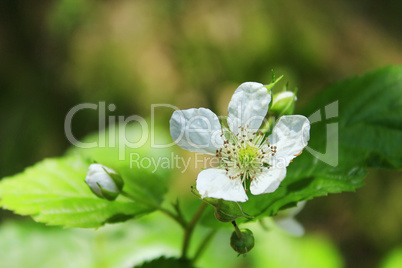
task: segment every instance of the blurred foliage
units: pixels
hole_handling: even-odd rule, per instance
[[[345,1],[327,2],[286,0],[280,1],[253,0],[249,1],[191,1],[175,0],[135,1],[51,0],[36,2],[24,0],[5,0],[0,3],[0,129],[0,177],[12,175],[46,157],[61,155],[69,145],[63,130],[64,116],[77,103],[103,101],[116,104],[116,112],[107,111],[108,116],[139,114],[149,116],[151,103],[170,103],[183,109],[204,106],[225,115],[228,101],[235,87],[243,81],[269,82],[271,69],[285,76],[291,87],[299,87],[297,106],[301,106],[328,83],[386,65],[402,63],[402,39],[400,17],[402,1]],[[389,255],[389,251],[401,245],[402,209],[400,199],[402,186],[400,173],[370,170],[366,185],[356,193],[330,196],[309,202],[299,216],[309,233],[321,233],[335,243],[348,267],[376,267],[385,256],[390,256],[387,265],[397,259],[397,253]],[[42,246],[29,247],[44,251],[32,256],[40,259],[50,244],[43,237],[57,237],[51,229],[42,229],[38,234],[29,225],[25,230],[25,235],[12,236],[13,232],[3,230],[1,242],[7,241],[8,251],[0,251],[9,258],[27,237],[34,237]],[[98,129],[98,111],[85,111],[77,114],[73,121],[73,133],[78,139]],[[191,196],[189,188],[200,169],[193,169],[183,173],[176,171],[173,187],[185,197]],[[172,110],[159,107],[156,111],[161,127],[166,128]],[[81,230],[69,230],[61,239],[67,244],[73,238],[68,235]],[[331,258],[335,266],[340,263],[339,256],[337,252]],[[206,252],[205,256],[218,257],[216,252]],[[0,228],[20,228],[10,223]],[[214,242],[221,238],[226,246],[226,237],[220,234]],[[234,259],[239,266],[247,259]],[[315,244],[316,249],[322,249],[321,244]],[[317,259],[322,257],[317,254],[312,258]],[[128,246],[127,251],[136,251]],[[10,214],[0,214],[0,218]],[[221,254],[231,254],[222,250]]]
[[[382,263],[381,267],[384,268],[390,268],[401,267],[402,265],[402,248],[400,247],[391,251],[386,257]]]
[[[173,221],[167,220],[160,214],[153,214],[132,222],[122,223],[118,229],[114,226],[107,226],[98,230],[74,229],[62,229],[54,227],[48,227],[28,221],[6,221],[0,228],[0,236],[5,239],[0,239],[0,256],[2,260],[1,267],[13,268],[28,267],[74,267],[78,268],[105,267],[130,267],[134,264],[140,264],[163,255],[177,255],[180,242],[177,238],[180,234],[180,229]],[[275,229],[267,232],[256,223],[245,226],[253,229],[258,246],[245,257],[235,257],[238,255],[228,245],[231,231],[227,230],[221,231],[212,241],[214,246],[207,249],[204,256],[199,260],[199,267],[305,267],[313,268],[317,267],[341,267],[342,261],[340,254],[327,238],[320,235],[308,235],[302,239],[291,237]],[[199,243],[207,230],[200,227],[199,234],[194,237],[194,241]],[[160,221],[164,221],[164,225],[159,225]],[[156,266],[160,267],[172,267],[170,266]],[[61,265],[61,260],[66,261]]]

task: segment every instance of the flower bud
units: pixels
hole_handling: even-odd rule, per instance
[[[244,254],[249,252],[254,246],[254,237],[252,232],[248,229],[240,229],[241,236],[235,231],[231,234],[230,244],[233,249],[240,254]]]
[[[279,115],[289,115],[293,114],[295,101],[296,101],[296,97],[294,92],[289,91],[285,91],[275,94],[273,97],[273,101],[270,110],[272,112]]]
[[[123,187],[124,183],[122,178],[114,170],[100,164],[90,164],[87,175],[85,181],[90,188],[92,192],[100,198],[104,198],[110,201],[115,200],[121,191]]]

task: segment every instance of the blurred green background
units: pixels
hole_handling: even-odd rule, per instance
[[[226,114],[227,105],[234,90],[240,83],[247,81],[269,82],[272,68],[279,75],[283,74],[292,88],[299,87],[297,107],[307,104],[310,98],[330,83],[367,72],[386,65],[402,63],[402,22],[400,16],[402,1],[306,1],[289,0],[275,1],[252,0],[248,1],[181,1],[177,0],[133,1],[49,0],[37,2],[3,0],[0,4],[0,149],[0,177],[14,174],[44,158],[61,155],[70,145],[64,134],[64,117],[71,108],[79,103],[104,101],[116,104],[116,110],[107,114],[112,116],[137,114],[146,117],[151,115],[151,103],[169,103],[182,109],[205,106],[221,114]],[[329,265],[316,267],[396,267],[394,263],[401,263],[402,229],[401,174],[396,172],[371,170],[365,186],[355,193],[345,193],[316,199],[308,203],[298,218],[313,237],[322,237],[337,257],[325,259]],[[22,220],[23,224],[32,224],[6,211],[0,211],[2,242],[19,245],[18,239],[29,239],[37,230],[41,234],[47,230],[37,226],[31,233],[19,230],[19,235],[9,235],[10,220]],[[85,111],[74,117],[73,130],[75,137],[80,138],[98,129],[98,115],[96,111]],[[188,186],[193,184],[199,170],[191,170],[183,174],[177,172],[176,191],[189,195]],[[172,110],[162,109],[157,112],[159,124],[167,129]],[[312,247],[309,258],[323,258],[320,243],[315,243],[317,255]],[[258,265],[262,256],[256,253],[249,261],[242,259],[243,264]],[[312,238],[308,236],[293,244],[309,243]],[[61,239],[68,241],[74,237],[63,233]]]

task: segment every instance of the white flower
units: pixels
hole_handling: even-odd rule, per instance
[[[123,181],[121,177],[112,169],[100,164],[90,164],[85,180],[85,181],[90,188],[92,192],[101,198],[104,198],[111,201],[116,199],[123,187]]]
[[[309,139],[310,123],[306,117],[300,115],[282,116],[273,129],[272,134],[267,138],[259,130],[267,113],[271,97],[264,85],[252,82],[248,82],[240,85],[235,92],[229,104],[227,122],[230,129],[223,134],[221,125],[218,118],[211,110],[203,108],[196,109],[180,110],[174,112],[170,121],[170,130],[173,140],[181,147],[190,151],[216,155],[220,161],[219,167],[207,169],[200,172],[197,179],[196,187],[202,198],[208,197],[238,202],[244,202],[248,200],[245,190],[248,179],[250,183],[250,192],[255,195],[274,192],[286,175],[286,168],[294,157],[300,154]]]

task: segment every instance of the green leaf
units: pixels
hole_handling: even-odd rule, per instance
[[[172,168],[172,158],[170,148],[158,148],[152,144],[151,135],[150,131],[138,124],[130,124],[112,128],[98,134],[91,135],[84,140],[85,143],[97,142],[98,147],[87,149],[74,147],[66,153],[69,155],[78,155],[90,161],[95,161],[113,169],[124,179],[124,191],[137,199],[151,204],[157,207],[163,200],[163,196],[168,190],[167,186]],[[153,129],[155,136],[154,144],[167,144],[171,142],[169,134],[159,128]]]
[[[362,77],[353,78],[341,83],[331,86],[317,96],[302,113],[310,118],[311,124],[311,136],[308,146],[300,156],[296,157],[287,169],[287,176],[278,189],[274,193],[255,196],[249,195],[250,200],[242,204],[243,210],[257,219],[262,217],[275,215],[278,211],[295,205],[298,201],[307,200],[332,193],[339,193],[345,191],[352,191],[363,185],[363,180],[366,174],[366,167],[379,167],[400,169],[402,165],[402,155],[400,151],[402,139],[402,67],[388,67],[366,75]],[[313,120],[321,116],[321,120]]]
[[[239,218],[238,223],[259,219],[263,217],[276,215],[278,211],[295,206],[297,202],[344,191],[353,191],[362,186],[367,167],[375,167],[399,169],[402,167],[402,155],[400,151],[402,139],[402,67],[387,67],[361,77],[353,78],[329,87],[316,97],[301,113],[309,117],[311,123],[310,140],[308,146],[300,156],[296,157],[287,169],[287,176],[275,192],[268,194],[256,195],[248,194],[249,200],[243,203],[228,202],[239,205],[241,210],[254,217],[253,219]],[[220,226],[218,222],[211,219],[213,215],[206,215],[202,222],[205,226],[215,227]]]
[[[96,228],[106,223],[113,223],[122,221],[149,213],[157,209],[167,190],[167,183],[169,170],[163,169],[156,169],[156,165],[144,166],[130,164],[130,154],[134,152],[139,159],[145,157],[159,159],[168,156],[162,154],[167,150],[154,150],[150,148],[149,141],[140,148],[129,149],[115,141],[116,146],[108,146],[91,149],[74,148],[68,152],[67,156],[56,159],[47,159],[27,169],[23,173],[4,179],[0,182],[0,205],[19,214],[32,216],[36,221],[46,223],[50,225],[61,225],[69,227]],[[94,160],[113,169],[121,175],[125,183],[123,190],[133,196],[135,201],[120,195],[114,202],[102,199],[93,194],[84,181],[88,168],[92,161],[89,160]],[[131,137],[135,137],[140,130],[136,125],[125,127],[124,132]],[[85,140],[99,140],[98,135],[94,135]],[[109,136],[109,130],[99,135],[106,134],[107,139]],[[119,155],[123,150],[124,154]]]
[[[133,268],[164,268],[162,267],[171,268],[192,268],[194,267],[189,260],[183,259],[174,258],[172,257],[168,258],[164,257],[160,257],[160,258],[152,260],[153,261],[148,261],[142,264],[143,265],[136,266]]]
[[[95,228],[115,219],[116,215],[126,215],[132,217],[139,216],[153,211],[153,209],[140,203],[136,203],[123,197],[119,197],[116,201],[111,202],[104,199],[99,198],[90,191],[89,187],[85,184],[84,180],[88,166],[86,162],[77,157],[68,157],[57,159],[47,159],[27,169],[22,173],[10,178],[5,178],[0,185],[0,193],[1,199],[0,204],[6,209],[12,210],[17,213],[23,215],[31,215],[36,221],[46,223],[50,225],[63,225],[67,227],[80,227],[87,228],[91,227]]]

